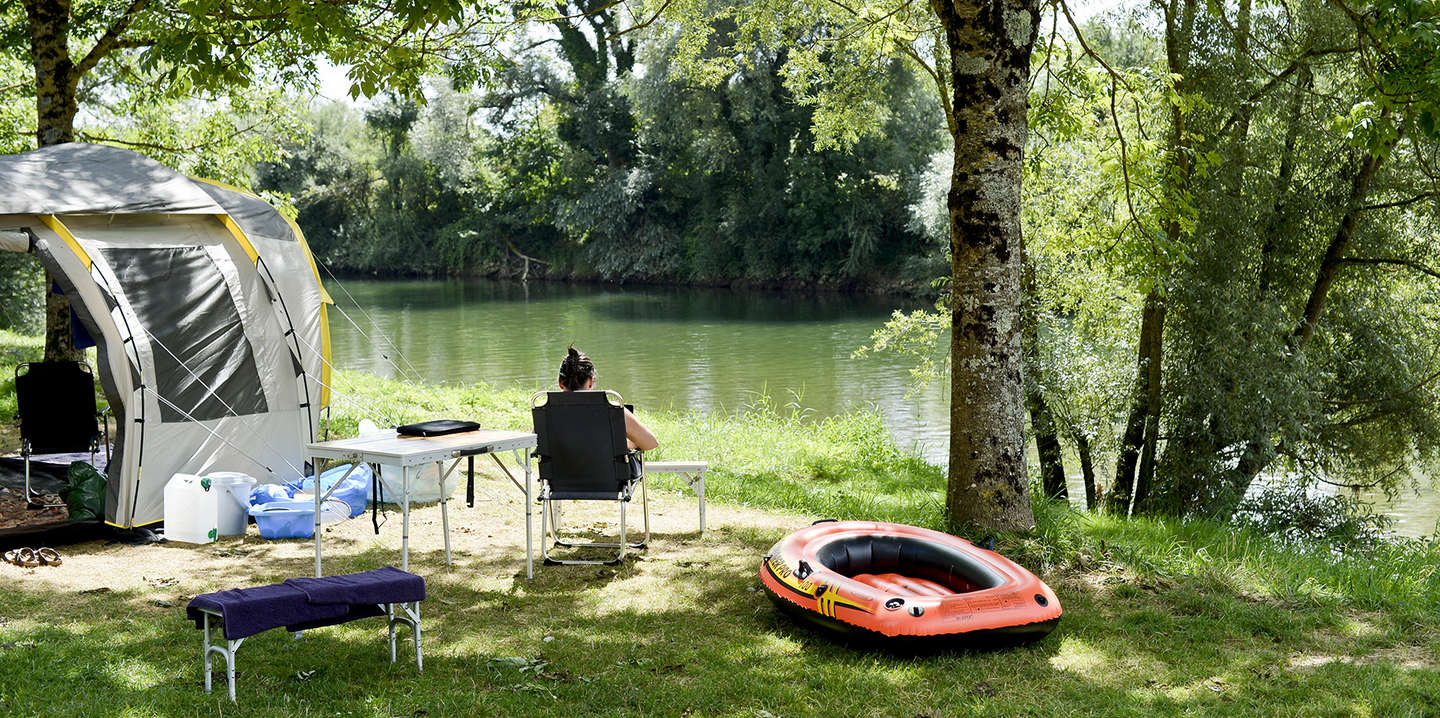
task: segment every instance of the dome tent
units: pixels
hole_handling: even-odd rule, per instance
[[[239,470],[269,483],[296,479],[302,467],[304,443],[316,440],[320,409],[329,404],[329,338],[326,305],[330,303],[301,232],[266,202],[237,188],[184,176],[140,154],[113,147],[71,143],[0,157],[0,228],[11,241],[0,242],[0,250],[33,252],[70,300],[76,320],[97,343],[97,372],[117,425],[108,476],[105,522],[125,529],[162,520],[164,486],[173,474]]]

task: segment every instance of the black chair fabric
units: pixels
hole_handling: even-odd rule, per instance
[[[559,500],[618,499],[633,478],[625,430],[624,408],[610,403],[604,391],[547,392],[546,404],[531,409],[536,436],[540,478],[549,484],[551,498]]]
[[[17,366],[16,395],[21,437],[30,442],[31,453],[65,453],[91,450],[100,434],[94,377],[87,364],[80,362],[36,362]]]

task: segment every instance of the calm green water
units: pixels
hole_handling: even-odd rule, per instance
[[[560,362],[571,342],[596,362],[599,387],[619,391],[627,401],[643,408],[715,410],[739,408],[766,392],[781,407],[792,402],[822,417],[869,404],[878,408],[901,445],[939,462],[945,456],[948,421],[946,391],[940,385],[907,399],[907,364],[894,358],[849,358],[894,309],[919,308],[899,300],[835,295],[789,294],[693,289],[646,289],[472,281],[346,281],[342,283],[411,365],[386,359],[394,354],[343,292],[330,287],[338,305],[374,340],[368,340],[337,311],[331,320],[336,365],[392,377],[418,376],[429,382],[482,382],[532,391],[553,388]]]
[[[851,355],[894,310],[919,308],[902,300],[838,295],[788,294],[695,289],[644,289],[473,281],[351,281],[328,285],[338,304],[360,329],[336,311],[331,318],[336,365],[391,377],[434,382],[484,382],[534,391],[553,387],[561,358],[571,342],[595,359],[600,387],[615,390],[641,408],[717,410],[741,408],[764,392],[781,406],[793,403],[820,417],[857,407],[875,406],[900,444],[938,464],[946,461],[949,403],[945,386],[935,385],[907,399],[908,364],[892,357],[852,359]],[[1409,492],[1392,502],[1380,495],[1366,497],[1395,519],[1397,534],[1422,537],[1435,531],[1440,512],[1440,495],[1429,485],[1417,496]],[[1071,496],[1084,497],[1078,474],[1071,477]],[[407,363],[381,339],[382,335],[394,342]]]

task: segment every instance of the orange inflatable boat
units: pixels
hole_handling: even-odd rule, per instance
[[[1059,622],[1062,607],[1052,590],[1029,571],[998,554],[951,535],[907,525],[853,521],[823,521],[791,534],[775,544],[761,562],[760,577],[772,600],[785,612],[842,634],[904,644],[925,643],[964,645],[1035,640],[1048,634]]]

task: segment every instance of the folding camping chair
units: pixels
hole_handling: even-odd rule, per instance
[[[531,399],[533,421],[538,444],[534,455],[539,459],[540,494],[542,526],[557,546],[619,548],[618,556],[612,560],[558,560],[550,558],[547,542],[541,541],[544,564],[618,564],[624,559],[627,549],[644,549],[649,540],[648,493],[644,484],[643,460],[640,451],[629,449],[626,438],[623,399],[613,391],[538,392]],[[620,502],[619,542],[595,542],[579,544],[562,540],[558,506],[552,507],[553,502],[567,500],[603,500]],[[637,543],[627,542],[626,507],[633,495],[636,484],[641,486],[645,539]],[[543,395],[545,404],[536,405]]]
[[[16,367],[15,384],[17,405],[16,417],[21,435],[21,453],[25,463],[25,497],[30,508],[42,508],[65,505],[43,503],[43,495],[31,489],[31,455],[89,452],[92,464],[102,444],[109,460],[108,424],[97,407],[94,376],[88,364],[80,361],[25,362]]]

